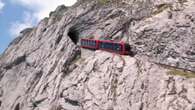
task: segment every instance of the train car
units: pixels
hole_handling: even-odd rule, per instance
[[[97,50],[98,48],[98,40],[88,39],[81,39],[81,47],[84,48],[92,49]]]
[[[105,40],[101,40],[100,42],[99,40],[99,49],[102,50],[109,51],[110,52],[117,53],[123,55],[129,55],[130,53],[130,49],[131,51],[130,45],[127,44],[123,42],[118,43],[110,41]]]
[[[105,40],[101,40],[85,39],[81,39],[81,47],[84,48],[92,49],[97,50],[99,49],[102,50],[114,53],[117,53],[123,55],[130,55],[132,54],[130,45],[123,42],[116,43],[116,42]]]

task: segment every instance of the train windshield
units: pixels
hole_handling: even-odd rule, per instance
[[[122,46],[120,44],[114,43],[113,46],[113,50],[117,51],[121,51],[122,50]]]
[[[104,42],[100,43],[100,48],[105,49],[106,49],[114,51],[121,51],[122,47],[120,44],[107,42]]]

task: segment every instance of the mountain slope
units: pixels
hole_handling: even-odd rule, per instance
[[[128,109],[139,110],[169,110],[176,109],[191,110],[195,109],[195,79],[181,76],[175,76],[168,74],[171,71],[182,71],[163,67],[152,62],[171,65],[195,71],[195,59],[194,18],[194,10],[195,2],[192,0],[185,1],[181,0],[166,0],[160,1],[130,0],[106,2],[96,1],[81,0],[71,7],[59,6],[54,12],[50,13],[50,17],[42,20],[37,27],[29,28],[22,31],[19,37],[14,40],[0,58],[0,109],[3,110],[97,110],[101,109],[112,110],[124,110]],[[78,41],[82,38],[109,39],[120,41],[124,41],[128,43],[133,47],[132,51],[137,54],[133,57],[129,56],[122,56],[102,51],[90,51],[88,54],[86,49],[80,49]]]

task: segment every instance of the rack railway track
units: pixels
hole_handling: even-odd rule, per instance
[[[155,62],[151,62],[153,63],[161,66],[167,68],[171,68],[184,71],[186,72],[190,72],[195,74],[195,71],[188,69],[175,66],[173,66],[165,64]]]

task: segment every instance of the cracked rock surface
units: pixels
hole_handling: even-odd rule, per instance
[[[166,74],[167,70],[154,64],[147,62],[147,60],[134,58],[127,56],[122,56],[100,51],[96,51],[94,55],[86,59],[81,59],[74,64],[79,65],[68,76],[63,79],[62,90],[61,96],[64,102],[61,106],[63,106],[65,102],[68,105],[73,106],[75,105],[65,100],[68,99],[72,99],[72,101],[76,101],[77,104],[74,109],[95,110],[103,110],[101,109],[110,110],[167,110],[178,109],[191,110],[195,100],[194,92],[195,90],[195,79],[187,79],[179,77],[170,76]],[[64,106],[65,109],[69,109],[68,106]],[[82,60],[82,64],[80,66],[81,60]]]
[[[17,38],[11,42],[9,46],[6,50],[0,57],[0,110],[195,110],[195,79],[191,78],[187,78],[180,76],[175,76],[167,74],[170,69],[162,67],[150,61],[163,63],[191,70],[195,70],[195,39],[194,35],[195,31],[195,0],[125,0],[119,1],[113,0],[109,0],[110,2],[103,4],[97,0],[80,0],[72,7],[59,6],[55,11],[51,12],[49,18],[45,18],[35,27],[23,30]],[[79,48],[79,42],[81,38],[105,39],[119,41],[123,41],[129,43],[132,47],[132,51],[137,54],[134,57],[128,56],[123,56],[102,51],[87,51]]]

